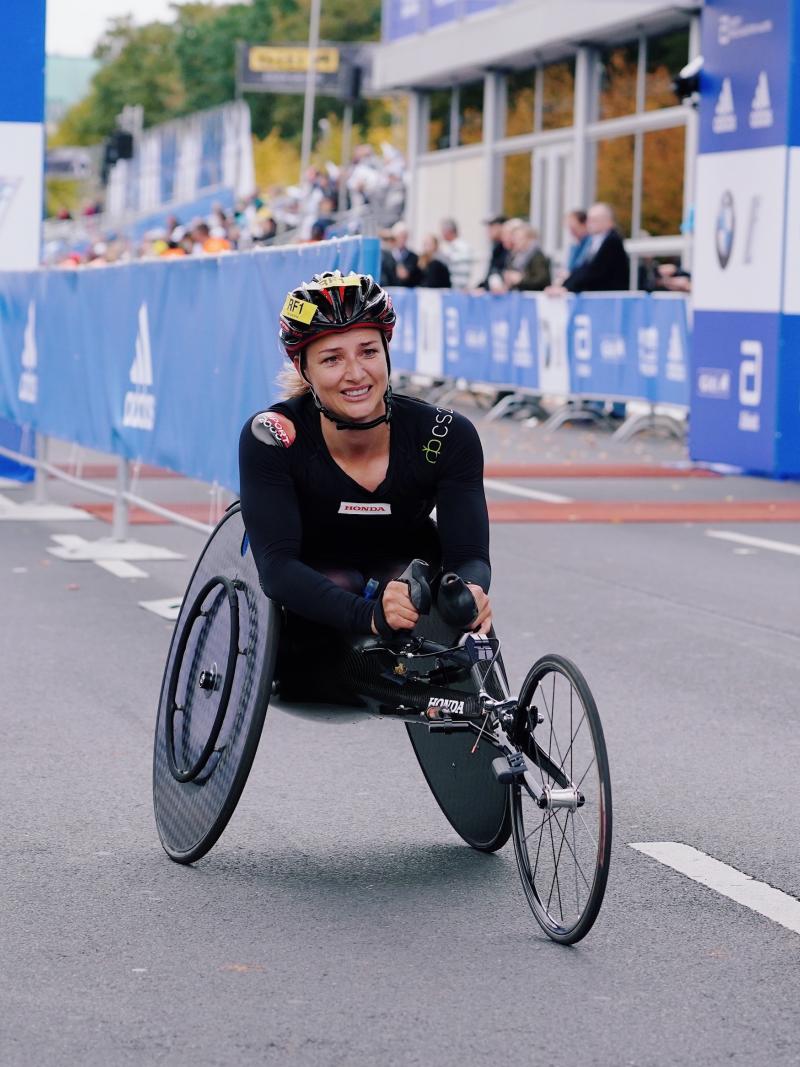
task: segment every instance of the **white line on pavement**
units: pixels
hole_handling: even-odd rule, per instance
[[[787,554],[800,556],[800,545],[768,539],[750,535],[720,530],[705,530],[706,536],[717,539],[745,545],[756,548],[761,548]]]
[[[139,606],[165,619],[172,621],[177,620],[182,602],[183,597],[174,597],[165,599],[139,602]]]
[[[87,541],[76,535],[52,535],[51,539],[58,544],[57,548],[49,547],[48,552],[62,559],[73,561],[120,560],[134,561],[153,560],[180,560],[186,557],[169,549],[135,541],[116,541],[106,538],[102,538],[96,541]]]
[[[104,559],[99,559],[95,561],[96,565],[117,577],[122,578],[147,578],[149,574],[135,565],[124,560]]]
[[[688,845],[675,842],[652,842],[648,843],[631,843],[630,847],[660,862],[796,933],[800,933],[800,900],[768,885]]]
[[[91,520],[92,516],[84,510],[66,506],[47,504],[38,504],[33,502],[17,503],[4,496],[0,495],[0,520],[11,521],[84,521]]]
[[[483,480],[486,488],[505,493],[549,503],[572,503],[572,498],[557,494],[525,488],[505,481],[488,478]]]

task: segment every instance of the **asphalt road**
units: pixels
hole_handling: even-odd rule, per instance
[[[108,536],[108,525],[92,522],[0,521],[1,661],[3,665],[0,905],[0,1064],[210,1064],[384,1065],[526,1064],[797,1064],[800,935],[628,847],[634,842],[684,842],[794,897],[800,896],[800,807],[794,793],[800,756],[800,555],[711,538],[703,524],[512,524],[493,527],[493,603],[511,679],[518,685],[531,662],[545,651],[561,651],[580,663],[596,695],[606,730],[614,788],[615,840],[607,899],[593,932],[574,949],[554,945],[539,931],[525,903],[510,845],[493,857],[473,852],[454,835],[429,794],[402,727],[386,721],[321,727],[276,713],[268,716],[259,754],[239,808],[217,847],[195,867],[176,866],[161,851],[153,822],[150,777],[154,716],[172,626],[137,603],[181,594],[204,538],[171,525],[135,527],[135,538],[183,553],[185,560],[141,563],[148,577],[122,580],[90,563],[66,562],[48,554],[52,535]],[[686,482],[516,481],[517,487],[563,492],[577,499],[743,498],[800,500],[800,486],[737,478]],[[506,423],[486,430],[487,452],[496,459],[632,458],[643,461],[681,458],[678,446],[640,441],[615,451],[600,437],[565,429],[556,445]],[[800,547],[800,523],[729,525],[728,530]],[[53,499],[75,503],[88,498],[79,489],[55,485]],[[151,495],[177,499],[175,483],[152,482]],[[207,489],[181,482],[180,494],[201,499]],[[15,502],[30,498],[25,488],[0,491]]]

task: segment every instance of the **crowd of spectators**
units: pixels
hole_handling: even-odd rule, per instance
[[[629,259],[610,204],[600,202],[568,212],[563,222],[570,239],[563,266],[554,265],[541,246],[539,233],[528,219],[496,215],[486,220],[488,253],[483,270],[480,256],[460,234],[457,219],[442,218],[437,233],[424,233],[417,250],[410,246],[410,232],[404,218],[407,176],[403,156],[387,143],[378,152],[369,144],[356,146],[349,166],[343,170],[332,163],[308,169],[301,184],[285,187],[274,186],[241,201],[229,210],[217,203],[207,216],[183,220],[172,214],[134,240],[127,231],[104,228],[104,218],[95,202],[85,208],[78,223],[79,239],[54,238],[45,247],[45,263],[67,267],[92,266],[144,257],[169,258],[221,254],[287,242],[304,243],[357,233],[378,233],[381,239],[381,283],[390,286],[441,288],[488,292],[539,291],[553,296],[571,292],[628,290],[631,279]],[[645,291],[691,291],[691,278],[677,260],[640,259],[636,287]]]
[[[403,217],[406,194],[406,169],[403,155],[387,143],[378,151],[366,143],[355,147],[350,165],[343,170],[332,163],[308,168],[301,183],[288,186],[273,186],[238,202],[233,208],[215,204],[208,215],[183,218],[173,215],[163,218],[136,237],[141,228],[118,219],[109,221],[96,203],[83,209],[76,219],[63,210],[46,226],[44,264],[67,267],[94,266],[147,257],[177,257],[189,255],[217,255],[229,251],[250,249],[287,241],[302,243],[388,228]]]

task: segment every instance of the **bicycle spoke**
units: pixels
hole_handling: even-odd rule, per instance
[[[576,789],[579,789],[590,770],[591,770],[592,766],[596,764],[596,758],[597,757],[593,756],[590,762],[580,780],[575,786]]]
[[[572,855],[576,865],[576,869],[580,874],[590,893],[591,891],[591,886],[584,873],[576,854],[573,850],[568,841],[566,841],[567,847]],[[573,821],[573,832],[574,830],[574,819]]]
[[[527,843],[528,839],[541,828],[551,819],[554,817],[554,812],[551,811],[546,814],[542,813],[542,820],[541,824],[537,824],[524,838],[522,843]],[[542,810],[537,808],[537,813]]]
[[[550,892],[546,909],[549,914],[550,906],[550,902],[552,898],[553,888],[555,887],[557,893],[560,916],[563,924],[563,908],[561,899],[560,888],[558,877],[558,861],[555,854],[555,845],[551,822],[549,825],[549,830],[554,867],[553,872],[553,878],[551,882]],[[556,824],[560,826],[556,818]]]
[[[576,813],[579,815],[586,831],[595,847],[596,851],[598,848],[598,844],[589,827],[581,814],[580,810]]]
[[[578,871],[578,864],[575,860],[575,878],[576,900],[576,908],[580,916],[581,913],[579,892]],[[573,842],[573,858],[576,854],[577,848],[575,837],[575,824],[574,819],[571,822]]]
[[[543,700],[550,724],[548,747],[548,757],[552,759],[552,745],[554,738],[554,715],[548,707],[545,692],[541,682],[539,682],[537,687],[541,688]],[[553,702],[552,707],[554,713],[554,696],[556,672],[552,672],[553,676]],[[557,737],[555,737],[555,745],[560,759],[561,757],[560,748]]]
[[[570,773],[569,777],[571,782],[573,779],[573,757],[572,755],[574,738],[573,729],[573,695],[574,691],[571,682],[570,684],[570,735],[571,741],[569,750],[570,758]]]
[[[571,738],[570,744],[564,759],[565,761],[567,755],[573,750],[574,742],[586,717],[585,709],[584,712],[579,722],[574,734]],[[560,769],[564,770],[563,761]]]
[[[538,868],[539,857],[541,848],[542,840],[545,824],[549,822],[549,818],[548,820],[543,819],[539,829],[539,840],[537,846],[536,856],[532,879],[535,885],[536,875]]]
[[[558,854],[558,858],[554,856],[554,878],[558,884],[558,870],[564,843],[567,827],[566,822],[562,830],[561,825],[556,817],[555,821],[562,833]],[[562,922],[564,921],[563,908],[560,891],[560,882],[558,886],[559,906]],[[552,886],[551,893],[552,895]]]

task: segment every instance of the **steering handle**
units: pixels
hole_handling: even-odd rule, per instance
[[[429,614],[432,601],[432,596],[428,579],[428,565],[424,560],[414,559],[396,580],[407,584],[412,605],[419,614],[424,615]]]
[[[478,614],[478,607],[472,593],[464,582],[462,578],[450,571],[442,577],[438,592],[437,603],[438,610],[445,622],[463,631],[469,629]]]

